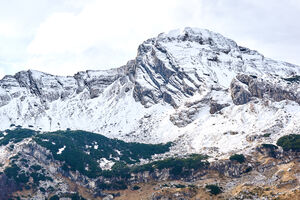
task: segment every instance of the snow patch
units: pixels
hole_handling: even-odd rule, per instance
[[[59,149],[57,153],[58,155],[63,154],[61,153],[65,150],[66,146],[64,145],[63,147]]]

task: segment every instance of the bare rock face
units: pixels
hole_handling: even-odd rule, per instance
[[[234,104],[241,105],[247,103],[251,100],[251,97],[256,97],[261,99],[267,97],[273,100],[278,102],[284,100],[289,100],[294,101],[300,104],[300,94],[297,90],[293,90],[295,86],[291,87],[288,85],[284,88],[281,86],[267,82],[262,79],[255,77],[243,74],[238,74],[232,82],[230,86],[231,94]]]
[[[176,112],[172,115],[170,117],[170,121],[175,125],[178,127],[184,127],[191,123],[195,120],[195,118],[201,109],[203,109],[210,101],[210,99],[205,98],[200,101],[186,103],[184,109],[181,109]]]
[[[74,77],[78,85],[77,92],[78,93],[82,91],[86,88],[89,92],[92,99],[93,98],[99,97],[99,96],[104,90],[104,89],[110,85],[115,81],[121,77],[124,76],[124,72],[125,72],[124,68],[118,68],[120,69],[115,69],[99,72],[101,71],[95,71],[89,70],[85,72],[78,72]]]
[[[238,81],[237,79],[234,79],[231,83],[230,87],[231,91],[231,96],[234,104],[239,105],[245,104],[251,101],[252,94],[251,94],[245,84],[244,86],[243,83]]]
[[[161,101],[165,102],[171,105],[176,109],[178,102],[177,98],[184,96],[192,96],[199,86],[195,81],[192,81],[192,86],[185,83],[191,79],[188,74],[181,70],[177,64],[173,60],[163,46],[160,45],[161,40],[159,39],[152,39],[148,40],[138,47],[138,55],[134,63],[133,67],[135,72],[134,75],[135,86],[134,91],[134,96],[136,100],[140,101],[143,105],[148,106],[155,104]]]
[[[11,99],[11,97],[5,92],[7,91],[1,90],[1,87],[0,89],[0,107],[8,104]]]
[[[216,102],[211,102],[210,107],[210,114],[214,114],[223,109],[224,108],[229,106],[229,104],[220,104]]]

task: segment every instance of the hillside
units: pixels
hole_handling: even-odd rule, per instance
[[[251,154],[246,155],[240,154],[234,154],[225,159],[208,162],[209,156],[197,154],[170,156],[169,152],[171,144],[161,144],[153,145],[137,143],[128,143],[118,140],[110,139],[98,134],[81,131],[38,132],[27,129],[18,129],[0,132],[0,199],[61,199],[65,198],[74,199],[137,199],[137,195],[142,199],[150,199],[155,200],[163,198],[176,199],[192,199],[203,198],[207,199],[222,198],[236,199],[251,198],[271,198],[286,199],[299,194],[299,167],[300,135],[290,135],[282,137],[278,140],[277,145],[265,144],[256,147]]]

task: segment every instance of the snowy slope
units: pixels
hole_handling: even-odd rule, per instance
[[[272,143],[280,136],[292,133],[300,133],[300,67],[295,65],[266,58],[256,51],[243,47],[238,46],[234,41],[207,30],[192,28],[186,28],[182,30],[175,30],[168,33],[162,33],[155,38],[149,39],[139,46],[137,57],[120,68],[104,71],[92,71],[80,72],[72,77],[64,77],[54,76],[36,71],[22,71],[13,76],[6,76],[0,82],[0,129],[8,129],[12,124],[47,131],[71,128],[97,132],[109,137],[138,142],[155,143],[175,141],[174,152],[203,152],[215,155],[225,155],[230,152],[243,150],[247,151],[257,143]],[[265,134],[270,134],[269,138],[261,136]]]

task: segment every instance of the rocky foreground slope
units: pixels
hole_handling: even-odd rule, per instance
[[[24,129],[17,129],[0,132],[0,199],[9,199],[38,200],[43,199],[56,200],[99,199],[110,200],[114,199],[125,200],[134,200],[138,199],[149,200],[166,199],[170,200],[209,199],[298,199],[300,192],[300,135],[290,135],[280,138],[277,142],[278,146],[270,144],[262,144],[252,149],[252,153],[247,155],[239,154],[234,154],[227,158],[218,160],[210,156],[212,161],[208,161],[209,156],[197,154],[170,156],[166,154],[173,144],[164,144],[154,145],[134,143],[126,143],[119,140],[109,139],[101,135],[82,131],[61,131],[45,133]]]

